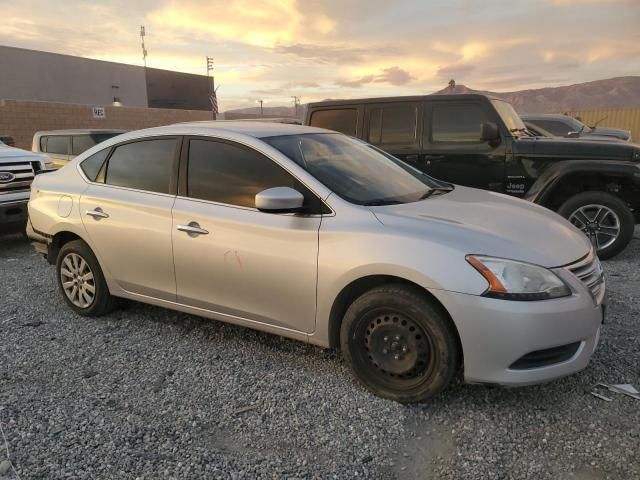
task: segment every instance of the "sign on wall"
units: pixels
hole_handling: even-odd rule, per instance
[[[98,119],[106,119],[106,112],[104,107],[92,107],[92,110],[93,118]]]

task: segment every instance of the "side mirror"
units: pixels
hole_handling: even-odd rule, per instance
[[[495,123],[491,122],[487,122],[485,123],[481,123],[480,128],[480,141],[487,142],[492,145],[496,145],[500,143],[500,136],[499,132],[498,127]]]
[[[295,189],[288,187],[274,187],[259,192],[255,197],[255,204],[257,209],[264,212],[275,213],[288,213],[300,211],[303,207],[304,199],[303,195]]]
[[[571,131],[567,133],[566,137],[569,138],[579,138],[580,136],[580,132],[575,131]]]

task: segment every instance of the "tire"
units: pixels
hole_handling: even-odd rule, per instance
[[[609,193],[598,191],[587,191],[571,197],[562,204],[557,212],[570,221],[573,225],[582,230],[593,244],[600,259],[610,259],[622,251],[632,239],[635,226],[635,220],[633,214],[625,202],[619,198]]]
[[[347,310],[343,319],[340,338],[343,355],[358,380],[375,395],[403,403],[413,403],[427,400],[442,391],[450,382],[458,370],[460,355],[457,334],[449,318],[419,289],[396,284],[377,287],[365,293],[354,301]]]
[[[83,316],[100,316],[109,313],[115,306],[115,298],[110,293],[99,264],[90,247],[83,240],[76,240],[64,244],[59,251],[56,262],[57,278],[58,284],[63,297],[68,305],[77,313]]]

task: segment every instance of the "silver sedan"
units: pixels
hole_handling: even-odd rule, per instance
[[[342,351],[357,378],[375,394],[403,402],[423,401],[441,391],[459,371],[466,381],[516,386],[546,381],[585,369],[597,344],[604,312],[605,286],[603,272],[588,239],[567,221],[545,208],[499,194],[442,183],[361,141],[322,129],[291,125],[241,122],[198,122],[132,132],[96,145],[58,171],[37,177],[32,186],[28,231],[36,248],[55,266],[62,297],[79,315],[96,316],[109,312],[121,297],[233,323]]]

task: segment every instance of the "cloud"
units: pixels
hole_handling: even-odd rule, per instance
[[[471,64],[454,64],[439,68],[436,75],[439,78],[448,80],[449,79],[459,77],[463,77],[471,73],[476,70],[476,66]]]
[[[346,80],[344,79],[335,81],[336,85],[353,88],[358,88],[371,83],[383,83],[398,86],[404,85],[416,79],[415,77],[405,70],[397,66],[383,69],[381,73],[377,74],[371,74],[362,76],[356,79]]]
[[[296,43],[294,44],[278,44],[272,50],[274,53],[294,56],[327,64],[344,64],[361,63],[372,57],[386,57],[403,54],[400,49],[392,46],[384,47],[374,46],[366,48],[335,45],[309,44]]]

